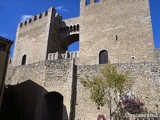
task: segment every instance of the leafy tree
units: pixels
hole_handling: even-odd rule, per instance
[[[113,114],[119,112],[122,114],[124,111],[123,107],[120,101],[120,96],[126,92],[126,91],[130,89],[133,84],[133,82],[130,76],[128,71],[119,72],[117,71],[115,66],[110,64],[108,64],[103,68],[102,68],[99,75],[90,77],[86,75],[85,77],[81,79],[81,82],[84,87],[90,90],[90,99],[96,104],[98,109],[100,109],[100,107],[102,107],[106,104],[111,102],[112,100],[112,104],[116,105],[116,109],[114,110],[110,110],[112,111],[111,116],[115,115]]]

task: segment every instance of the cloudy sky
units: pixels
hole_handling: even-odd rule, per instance
[[[16,31],[18,23],[25,20],[46,10],[50,7],[54,7],[63,17],[63,19],[65,19],[79,16],[79,8],[80,0],[0,0],[0,36],[2,36],[12,40],[15,41]],[[160,0],[150,0],[151,11],[154,34],[155,47],[158,48],[160,48]],[[75,47],[74,50],[78,49],[79,48]],[[71,49],[73,47],[72,45]],[[13,46],[12,49],[13,51]]]

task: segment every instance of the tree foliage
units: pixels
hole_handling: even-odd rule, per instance
[[[84,87],[90,90],[90,98],[93,102],[94,101],[98,108],[102,107],[106,104],[107,100],[109,103],[109,90],[113,91],[115,97],[114,100],[118,105],[118,96],[116,95],[120,94],[119,95],[123,93],[127,90],[130,89],[133,83],[131,79],[130,78],[129,73],[128,71],[122,72],[124,73],[120,72],[117,71],[115,66],[110,64],[108,64],[103,68],[102,68],[99,75],[90,77],[86,75],[85,77],[81,79],[81,82]]]

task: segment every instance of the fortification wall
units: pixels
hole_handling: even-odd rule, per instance
[[[26,55],[26,64],[28,64],[46,60],[47,58],[48,53],[51,53],[59,51],[60,52],[64,52],[67,50],[63,48],[62,48],[60,44],[60,26],[62,21],[62,17],[57,13],[56,12],[54,8],[49,8],[48,11],[46,11],[25,21],[24,22],[19,24],[17,31],[16,40],[13,58],[13,65],[16,66],[21,65],[23,55]]]
[[[155,49],[155,51],[157,55],[158,62],[160,63],[160,49]]]
[[[59,93],[63,96],[63,105],[64,103],[63,116],[64,114],[63,120],[68,120],[72,111],[71,107],[72,97],[72,89],[73,85],[72,81],[73,77],[73,61],[68,59],[63,60],[51,61],[41,62],[20,66],[15,67],[11,66],[9,68],[9,72],[8,70],[6,81],[6,85],[23,86],[24,90],[23,91],[22,87],[17,89],[21,94],[19,95],[25,96],[25,91],[31,95],[29,96],[34,96],[36,100],[36,106],[35,103],[29,103],[30,99],[30,97],[24,100],[29,102],[25,104],[29,104],[29,108],[24,108],[27,109],[27,113],[33,111],[28,111],[31,107],[33,108],[34,107],[35,113],[34,112],[35,119],[42,120],[44,120],[48,117],[44,115],[46,106],[45,100],[45,96],[47,93],[55,91]],[[35,86],[33,90],[36,90],[35,92],[33,91],[33,95],[31,91],[32,87],[33,86]],[[28,83],[33,85],[31,87],[28,84]],[[33,106],[30,105],[35,105]]]
[[[35,89],[36,97],[37,102],[36,103],[36,109],[35,116],[40,120],[43,118],[45,119],[45,104],[44,96],[49,92],[56,91],[63,95],[64,99],[64,110],[63,112],[64,116],[64,120],[67,120],[75,117],[75,120],[92,120],[96,119],[98,114],[102,114],[107,115],[107,118],[109,118],[109,112],[107,106],[104,106],[102,109],[98,110],[94,103],[89,99],[90,92],[84,88],[80,83],[80,79],[87,75],[91,76],[98,75],[100,71],[100,69],[104,67],[104,65],[74,65],[74,61],[69,59],[60,60],[41,62],[22,66],[14,67],[9,68],[8,75],[7,74],[6,84],[17,85],[21,86],[29,81],[31,81],[38,85],[37,89]],[[134,85],[130,91],[134,92],[139,99],[145,103],[145,107],[147,107],[148,111],[156,114],[159,109],[160,108],[155,106],[159,106],[160,96],[160,70],[159,63],[151,63],[143,62],[141,63],[115,64],[119,72],[120,71],[125,71],[125,70],[129,71],[134,81]],[[28,91],[30,88],[28,84],[23,91],[25,91],[28,85]],[[27,94],[30,94],[30,92],[27,91]],[[44,113],[40,115],[39,113]]]
[[[27,20],[22,23],[19,24],[17,31],[15,47],[14,49],[13,62],[12,62],[14,66],[22,65],[21,64],[23,55],[25,55],[27,56],[27,60],[26,62],[27,64],[36,62],[45,60],[46,58],[47,47],[48,37],[49,32],[50,20],[52,11],[50,8],[50,10],[38,15],[33,17],[33,18]]]
[[[129,71],[134,80],[134,84],[131,90],[130,91],[134,92],[136,96],[137,97],[146,104],[145,105],[145,106],[150,113],[154,113],[158,115],[158,113],[157,113],[160,109],[160,108],[155,106],[159,105],[158,106],[160,105],[160,87],[160,68],[158,64],[156,63],[133,63],[129,64],[115,64],[117,67],[118,71],[122,71],[126,70]],[[99,74],[100,69],[103,68],[103,65],[87,65],[83,66],[77,66],[77,75],[76,73],[77,81],[77,88],[76,107],[76,113],[75,111],[76,116],[76,120],[94,120],[97,118],[98,114],[103,114],[109,119],[109,110],[107,106],[104,106],[102,109],[98,110],[94,103],[89,99],[90,94],[88,90],[84,89],[85,88],[81,85],[80,80],[82,78],[86,75],[90,76],[94,76],[98,74]],[[112,109],[114,109],[114,106],[112,106]]]
[[[65,24],[66,25],[62,27],[68,26],[70,27],[71,26],[76,25],[80,23],[80,17],[74,17],[76,18],[71,18],[63,20]]]
[[[121,1],[117,0],[103,0],[99,2],[95,3],[94,4],[94,0],[91,0],[91,4],[85,5],[86,0],[82,0],[81,2],[80,15],[80,28],[81,26],[80,33],[80,57],[84,58],[89,56],[94,57],[96,57],[98,61],[98,57],[101,50],[107,50],[108,52],[109,58],[112,63],[117,63],[117,57],[115,56],[120,56],[121,60],[119,61],[125,61],[122,63],[125,63],[127,58],[127,62],[131,61],[133,56],[135,61],[139,62],[142,58],[137,56],[145,56],[146,52],[149,51],[153,51],[154,49],[152,30],[150,11],[148,0],[125,0]],[[154,54],[146,53],[151,55],[153,57],[150,57],[146,55],[147,61],[150,62],[155,60]],[[98,64],[98,62],[97,63],[90,63],[93,64]]]
[[[61,33],[60,27],[61,29],[62,25],[63,21],[62,23],[62,16],[58,13],[54,13],[56,14],[52,14],[51,18],[50,27],[48,31],[49,33],[48,40],[47,53],[54,53],[56,52],[63,53],[67,50],[63,45],[62,47],[61,40],[61,36],[62,38]]]

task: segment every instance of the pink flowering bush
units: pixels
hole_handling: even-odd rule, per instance
[[[103,114],[99,114],[97,118],[97,120],[106,120],[105,116]]]
[[[126,97],[126,98],[122,100],[122,102],[123,108],[127,111],[132,114],[137,114],[142,112],[143,110],[144,103],[142,102],[138,99],[134,98],[130,98]]]

